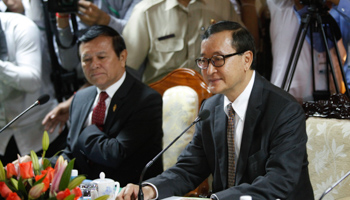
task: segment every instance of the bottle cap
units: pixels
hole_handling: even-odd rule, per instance
[[[72,169],[71,173],[71,177],[75,177],[78,176],[78,170],[74,169]]]
[[[241,196],[240,199],[241,200],[252,200],[252,197],[248,195],[243,195],[245,196]]]

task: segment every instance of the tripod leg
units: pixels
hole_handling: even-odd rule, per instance
[[[303,45],[303,41],[305,40],[306,34],[310,23],[311,17],[308,13],[305,18],[302,19],[296,38],[291,54],[286,70],[284,78],[282,84],[281,89],[282,87],[285,91],[289,91],[292,79],[293,79],[294,74],[300,53]]]
[[[331,72],[335,86],[336,90],[336,93],[339,93],[340,87],[338,84],[335,74],[334,65],[331,56],[330,51],[328,47],[327,40],[324,29],[322,25],[322,21],[320,16],[318,14],[317,18],[317,22],[321,25],[319,26],[320,28],[323,41],[326,51],[327,59],[329,62],[330,67],[331,71]],[[336,42],[335,45],[336,47]],[[341,64],[340,66],[342,66]]]

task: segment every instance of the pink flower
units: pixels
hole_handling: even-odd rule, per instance
[[[45,186],[46,185],[42,182],[43,183],[40,183],[36,185],[34,185],[29,191],[29,195],[28,193],[29,199],[35,199],[40,197],[40,196],[43,192],[43,190]]]
[[[32,165],[32,163],[30,160],[29,162],[19,163],[20,175],[23,179],[28,179],[34,177]]]
[[[21,198],[16,194],[18,193],[12,192],[7,196],[6,200],[21,200]]]
[[[51,197],[55,195],[55,193],[59,192],[59,186],[61,178],[62,175],[65,169],[68,164],[66,160],[61,156],[60,155],[56,162],[55,166],[53,179],[51,185],[50,191],[50,195]]]

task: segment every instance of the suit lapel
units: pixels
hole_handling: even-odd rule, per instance
[[[72,121],[72,125],[73,129],[72,130],[77,132],[80,134],[72,134],[70,129],[70,132],[68,136],[69,138],[69,146],[74,147],[78,140],[78,138],[83,129],[83,127],[89,114],[92,105],[95,99],[97,93],[96,88],[97,87],[91,87],[84,89],[84,91],[76,97],[75,98],[73,104],[74,108],[72,108],[78,112],[73,112],[72,116],[69,116],[75,121]]]
[[[112,127],[116,119],[119,117],[120,113],[119,111],[125,102],[125,100],[123,100],[127,95],[131,89],[134,82],[135,81],[133,77],[126,72],[126,77],[124,81],[120,87],[116,92],[112,98],[111,102],[108,109],[108,112],[104,127],[104,132],[107,134],[109,134],[110,130]]]
[[[244,125],[243,133],[242,137],[240,153],[236,168],[236,185],[240,184],[240,182],[244,174],[247,167],[247,162],[249,155],[249,150],[251,146],[254,132],[257,123],[261,113],[261,109],[260,107],[262,103],[262,99],[263,83],[259,74],[256,73],[255,80],[252,91],[250,96],[246,113],[246,117]]]
[[[220,172],[223,188],[227,188],[227,158],[226,160],[227,154],[227,147],[226,142],[227,144],[226,130],[227,118],[225,113],[223,109],[223,94],[221,98],[220,97],[219,103],[215,108],[214,125],[214,129],[213,133],[214,143],[216,146],[216,153],[218,160],[219,166],[221,173]]]
[[[81,112],[80,115],[81,117],[78,123],[78,130],[82,131],[84,125],[89,114],[94,101],[96,97],[97,93],[96,87],[93,87],[92,91],[94,92],[89,93],[89,94],[86,99],[88,99],[80,104],[81,107],[80,112]]]

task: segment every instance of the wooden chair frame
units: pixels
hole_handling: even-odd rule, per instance
[[[166,76],[162,79],[156,82],[150,84],[149,86],[159,92],[163,96],[164,92],[168,89],[172,87],[179,86],[188,86],[195,90],[198,96],[198,110],[199,110],[203,101],[213,95],[212,94],[207,85],[204,81],[200,73],[192,69],[186,68],[180,68],[173,71]],[[194,190],[190,192],[185,195],[187,197],[206,197],[209,193],[209,188],[208,179],[207,179],[202,183]]]

